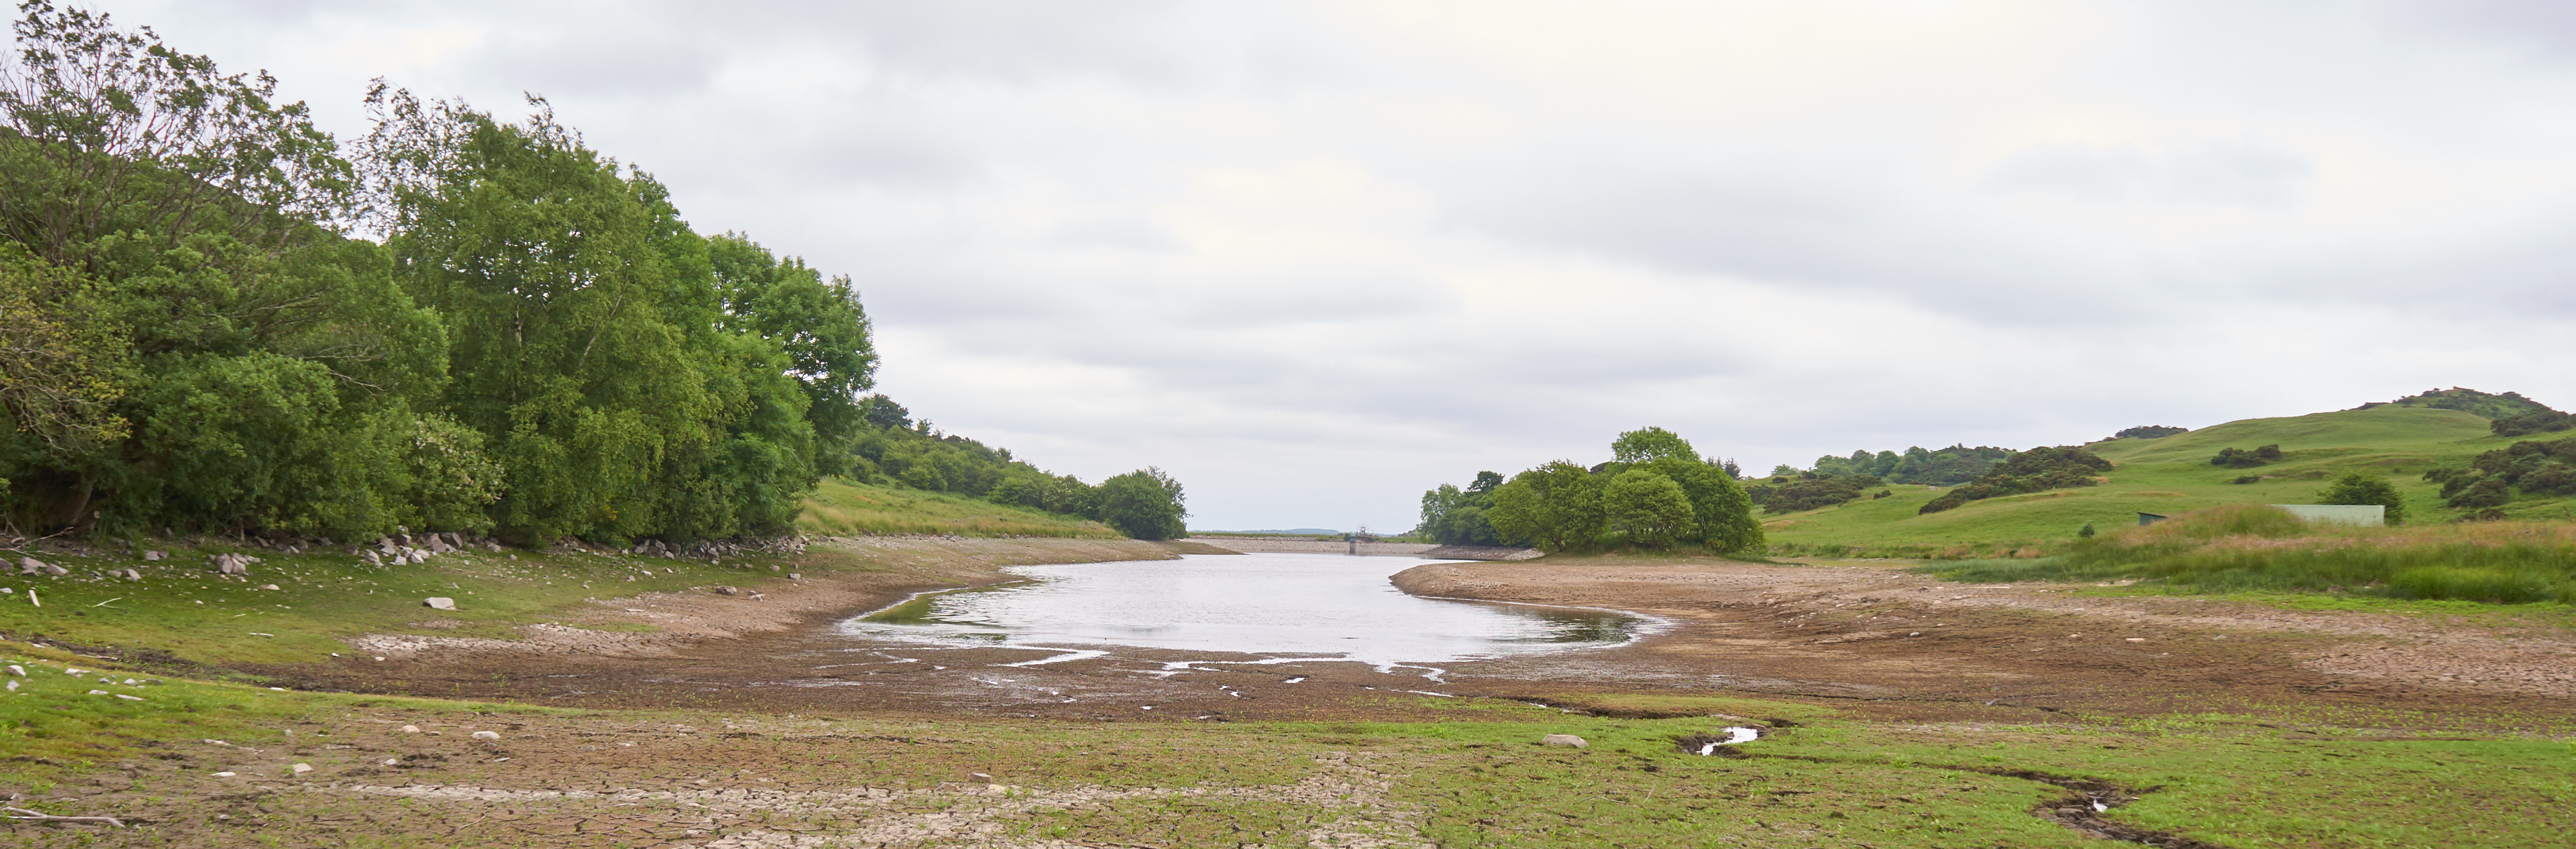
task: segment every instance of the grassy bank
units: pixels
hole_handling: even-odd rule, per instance
[[[948,534],[981,537],[1044,537],[1120,539],[1125,537],[1105,524],[1080,518],[944,493],[862,484],[842,479],[827,479],[805,500],[798,524],[800,531],[828,535]]]
[[[2301,718],[2196,715],[2135,720],[2040,719],[1927,725],[1874,722],[1826,706],[1747,699],[1658,698],[1662,720],[1579,716],[1507,701],[1436,700],[1449,719],[1422,723],[1055,723],[711,714],[683,711],[579,712],[401,698],[286,692],[220,683],[138,680],[58,650],[0,643],[0,656],[31,671],[0,703],[0,788],[34,811],[131,817],[130,827],[17,824],[6,831],[28,845],[110,845],[605,846],[786,835],[856,835],[904,846],[999,840],[1166,846],[1440,845],[1482,847],[1776,845],[2083,847],[2099,843],[2033,811],[2089,807],[2072,785],[2118,804],[2101,821],[2230,845],[2498,847],[2555,845],[2576,822],[2575,749],[2545,722],[2528,737],[2432,716],[2310,714]],[[1705,713],[1767,717],[1769,737],[1734,749],[1744,757],[1700,757],[1679,743],[1742,722]],[[1586,737],[1586,750],[1538,746],[1552,732]]]
[[[2173,514],[2230,504],[2307,503],[2341,470],[2360,468],[2387,475],[2403,494],[2412,524],[2442,524],[2465,514],[2443,505],[2438,486],[2420,477],[2435,466],[2462,466],[2479,454],[2518,441],[2489,435],[2486,419],[2453,410],[2384,406],[2370,409],[2232,422],[2161,439],[2132,439],[2095,443],[2089,449],[2116,464],[2100,485],[1974,501],[1952,510],[1925,515],[1916,512],[1941,491],[1918,485],[1889,485],[1886,498],[1867,498],[1823,509],[1762,517],[1774,553],[1949,558],[2035,557],[2062,551],[2086,523],[2104,531],[2136,524],[2136,513]],[[2524,498],[2505,507],[2509,519],[2537,522],[2576,521],[2576,503],[2563,498]],[[2283,458],[2256,468],[2228,468],[2208,463],[2220,448],[2250,448],[2278,444]]]
[[[2276,508],[2244,504],[2185,513],[2150,526],[2124,528],[2096,539],[2077,541],[2055,556],[2032,560],[1985,560],[1925,567],[1958,581],[2143,579],[2200,591],[2284,590],[2362,593],[2392,598],[2457,600],[2514,604],[2539,603],[2576,604],[2576,526],[2559,523],[2499,522],[2387,528],[2367,528],[2303,522]]]

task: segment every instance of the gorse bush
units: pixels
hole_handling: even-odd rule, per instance
[[[2137,426],[2124,429],[2114,434],[2111,439],[2154,439],[2189,432],[2188,428],[2168,426]]]
[[[2016,455],[1981,476],[1975,481],[1942,494],[1918,509],[1920,515],[1950,510],[1974,500],[2056,489],[2097,485],[2100,474],[2113,468],[2110,462],[2080,448],[2070,447],[2039,447]]]
[[[2261,446],[2251,450],[2232,448],[2223,448],[2210,460],[2210,464],[2231,468],[2246,468],[2257,467],[2282,458],[2283,453],[2277,444]]]
[[[1748,497],[1768,513],[1785,513],[1816,509],[1845,503],[1859,498],[1865,490],[1883,483],[1876,477],[1821,476],[1810,471],[1794,477],[1777,477],[1745,486]]]
[[[2576,436],[2550,441],[2524,441],[2479,455],[2464,468],[2439,468],[2426,472],[2423,479],[2442,484],[2441,494],[2449,506],[2465,509],[2498,508],[2510,502],[2516,493],[2528,495],[2576,495]]]

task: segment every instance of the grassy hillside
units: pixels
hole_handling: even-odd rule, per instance
[[[2286,451],[2328,448],[2405,448],[2479,440],[2489,437],[2489,419],[2460,411],[2417,407],[2382,406],[2369,409],[2319,413],[2293,417],[2239,420],[2161,439],[2114,440],[2091,444],[2093,452],[2116,463],[2205,462],[2222,447],[2248,448],[2275,443]]]
[[[2002,554],[2065,543],[2088,521],[2103,531],[2135,523],[2137,512],[2167,514],[2229,503],[2311,503],[2330,478],[2345,468],[2359,466],[2385,472],[2406,496],[2411,523],[2447,522],[2461,513],[2441,505],[2437,485],[2421,480],[2422,473],[2437,465],[2461,465],[2476,455],[2519,440],[2490,436],[2486,419],[2458,411],[2417,407],[2382,406],[2369,409],[2231,422],[2176,436],[2095,443],[2092,450],[2117,464],[2104,485],[1976,501],[1946,512],[1918,516],[1915,511],[1938,492],[1928,487],[1898,485],[1889,498],[1860,500],[1819,510],[1764,517],[1774,551],[1795,554],[1858,548],[1863,554],[1968,556]],[[2221,447],[2251,448],[2277,443],[2286,453],[2281,460],[2256,469],[2230,469],[2207,463]],[[2515,519],[2576,519],[2568,499],[2517,500],[2505,510]],[[2249,474],[2263,479],[2246,485],[2230,482]]]
[[[831,535],[889,534],[947,534],[982,537],[1028,536],[1121,539],[1125,536],[1098,522],[947,493],[855,483],[844,479],[826,479],[816,493],[806,499],[798,525],[804,532]]]

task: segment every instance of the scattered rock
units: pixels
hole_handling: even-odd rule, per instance
[[[1588,748],[1588,742],[1580,736],[1568,734],[1547,734],[1540,741],[1542,745],[1551,746],[1569,747],[1581,749]]]
[[[123,571],[123,576],[131,581],[142,581],[143,577],[139,570],[129,568]]]
[[[380,554],[374,551],[366,551],[363,556],[370,567],[381,567],[383,562]]]
[[[313,771],[313,767],[306,763],[299,762],[292,765],[290,768],[293,774],[299,775]]]
[[[474,740],[495,741],[500,740],[500,735],[496,732],[487,730],[473,732],[471,736]]]
[[[729,596],[737,595],[739,591],[736,587],[720,585],[712,589],[717,594]]]
[[[420,729],[415,725],[406,724],[400,727],[401,733],[410,734],[420,733]]]
[[[25,575],[38,575],[49,565],[31,557],[23,557],[19,560],[20,574]]]
[[[791,580],[801,580],[801,573],[788,573],[787,577]]]
[[[2141,643],[2147,640],[2144,638],[2131,637],[2133,638],[2125,638],[2124,641],[2134,643]]]
[[[5,667],[13,676],[23,677],[27,676],[27,673],[22,665],[12,664]]]
[[[154,562],[163,560],[168,557],[168,552],[153,550],[147,550],[142,553],[144,560]]]
[[[220,573],[228,575],[247,574],[249,563],[262,562],[260,558],[241,554],[218,554],[209,556],[209,560],[216,566]]]
[[[273,584],[268,584],[260,586],[260,589],[268,591],[278,591],[281,589],[279,585]]]
[[[428,597],[423,602],[424,606],[434,609],[450,611],[456,610],[455,601],[449,597]]]

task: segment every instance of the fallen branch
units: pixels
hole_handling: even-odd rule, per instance
[[[69,822],[102,822],[118,828],[122,828],[126,825],[118,818],[106,816],[57,816],[17,807],[0,807],[0,819]]]

